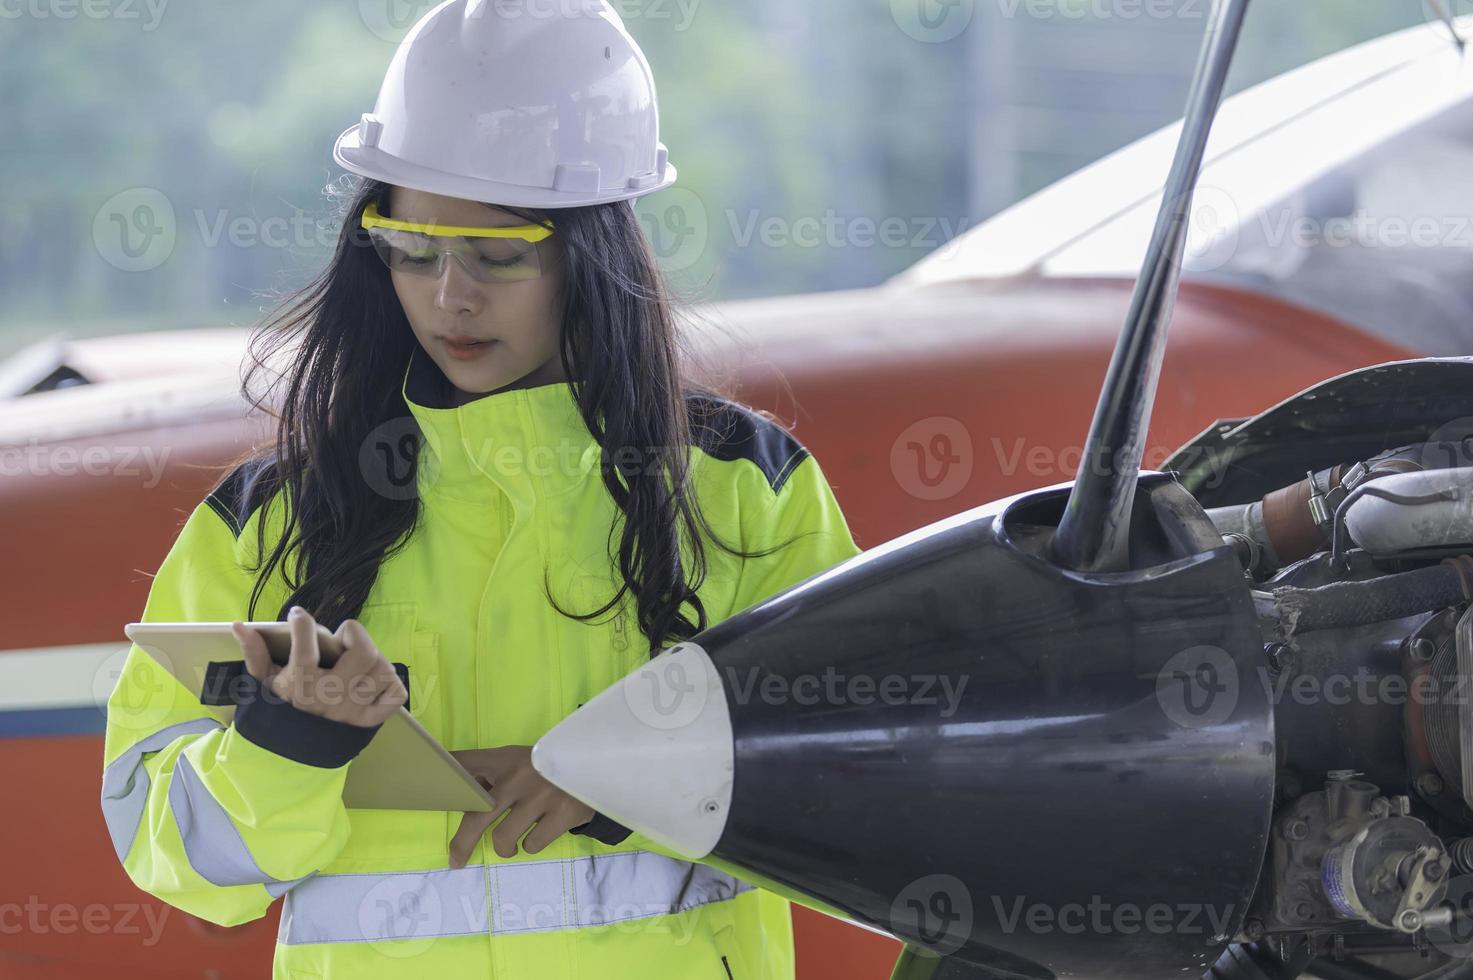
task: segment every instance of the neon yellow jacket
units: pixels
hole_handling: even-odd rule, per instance
[[[352,750],[340,752],[339,725],[281,704],[290,725],[259,716],[241,732],[244,710],[225,726],[135,644],[108,704],[101,803],[119,860],[138,887],[179,909],[223,926],[257,919],[285,895],[273,967],[277,977],[663,978],[791,978],[793,967],[789,901],[706,865],[686,863],[636,834],[613,846],[581,834],[565,834],[540,853],[501,859],[485,836],[465,869],[448,868],[448,846],[460,813],[345,809],[340,796]],[[405,371],[405,403],[425,437],[415,482],[422,513],[405,549],[384,562],[359,618],[389,660],[408,665],[412,713],[450,750],[533,743],[572,710],[647,660],[631,601],[601,622],[580,623],[557,614],[542,594],[544,565],[555,597],[571,611],[588,612],[613,597],[619,582],[605,548],[617,508],[599,477],[599,447],[582,422],[565,382],[500,392],[455,408],[436,407],[422,352]],[[698,590],[712,624],[859,553],[818,461],[784,429],[735,403],[695,397],[689,404],[722,434],[718,448],[691,451],[692,480],[708,519],[728,542],[753,551],[799,537],[768,557],[743,560],[708,544],[709,575]],[[152,583],[142,621],[247,621],[258,525],[265,514],[268,548],[285,522],[279,489],[266,462],[250,462],[226,476],[188,518]],[[290,594],[279,572],[257,604],[258,618],[271,618]]]

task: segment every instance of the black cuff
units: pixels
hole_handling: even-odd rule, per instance
[[[325,768],[337,768],[349,762],[364,749],[381,726],[360,726],[334,720],[296,708],[247,673],[237,681],[239,694],[234,719],[235,729],[249,741],[269,751],[300,763]]]
[[[588,836],[605,844],[612,845],[620,844],[631,835],[632,831],[599,812],[595,812],[594,817],[586,823],[571,829],[569,833]]]

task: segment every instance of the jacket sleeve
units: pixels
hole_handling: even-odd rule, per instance
[[[223,724],[137,644],[132,645],[107,704],[101,807],[116,853],[130,879],[141,889],[181,910],[222,926],[260,918],[274,899],[333,859],[347,842],[350,824],[341,798],[347,764],[375,731],[302,712],[274,696],[246,691],[229,726]],[[254,574],[240,562],[236,533],[208,499],[193,511],[153,579],[141,622],[246,621]]]
[[[742,516],[742,549],[763,550],[779,546],[771,555],[743,560],[732,613],[743,611],[861,553],[818,460],[807,449],[799,449],[798,460],[775,493],[763,486],[755,501],[744,504]]]

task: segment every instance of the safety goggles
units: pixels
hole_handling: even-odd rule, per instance
[[[543,243],[553,234],[549,228],[534,224],[504,227],[477,227],[408,222],[384,217],[379,213],[376,203],[370,203],[363,213],[361,223],[368,232],[375,252],[391,271],[437,279],[441,277],[449,257],[454,256],[472,277],[482,283],[535,279],[541,275],[544,266],[542,253]]]

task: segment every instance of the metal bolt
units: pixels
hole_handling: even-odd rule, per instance
[[[1294,905],[1293,913],[1296,919],[1307,921],[1313,917],[1314,911],[1313,907],[1308,901],[1301,901]]]
[[[1251,942],[1255,942],[1261,939],[1265,933],[1265,926],[1261,919],[1255,918],[1250,918],[1244,923],[1243,932],[1246,939]]]
[[[1438,796],[1444,791],[1444,781],[1438,773],[1431,771],[1421,773],[1416,779],[1415,786],[1420,794],[1425,797]]]
[[[1423,663],[1429,662],[1435,657],[1437,648],[1435,643],[1426,637],[1419,637],[1412,640],[1409,646],[1409,652],[1413,660]]]
[[[1293,820],[1284,825],[1284,836],[1291,841],[1300,841],[1306,839],[1309,833],[1309,828],[1307,822],[1303,820]]]

